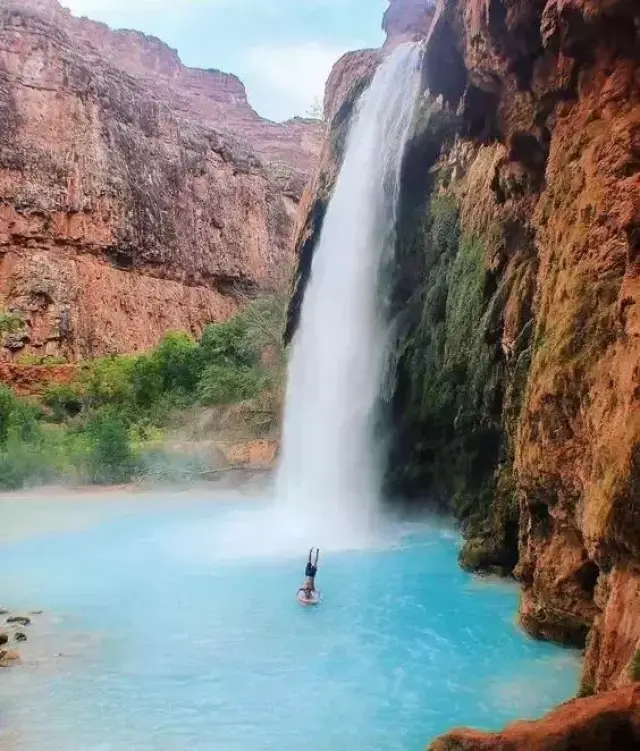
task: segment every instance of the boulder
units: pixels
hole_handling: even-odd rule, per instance
[[[0,668],[10,667],[17,664],[21,663],[21,658],[20,653],[16,650],[4,649],[0,651]]]
[[[27,626],[31,625],[31,619],[26,616],[21,616],[11,616],[6,619],[6,624],[12,625],[16,625]]]

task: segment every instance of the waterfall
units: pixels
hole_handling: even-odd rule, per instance
[[[375,412],[385,371],[391,326],[386,309],[383,266],[392,259],[401,166],[419,92],[421,48],[416,45],[401,45],[381,64],[359,104],[347,141],[344,159],[327,212],[315,254],[290,362],[284,424],[282,457],[277,480],[277,493],[281,509],[300,535],[317,545],[325,538],[364,533],[375,517],[385,459],[374,439]]]

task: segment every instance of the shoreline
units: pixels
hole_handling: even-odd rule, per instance
[[[102,497],[111,496],[116,497],[120,494],[144,495],[156,491],[182,492],[190,489],[201,488],[209,488],[221,484],[229,478],[238,478],[233,487],[239,487],[253,480],[271,477],[275,471],[275,467],[260,467],[231,466],[199,473],[196,477],[186,478],[182,481],[170,481],[166,482],[141,480],[137,482],[107,485],[102,485],[85,483],[68,485],[60,484],[35,485],[16,490],[0,491],[0,501],[18,499],[42,495],[43,499],[60,500],[59,496],[98,496]]]

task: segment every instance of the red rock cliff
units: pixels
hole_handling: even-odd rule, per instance
[[[432,32],[435,47],[456,40],[467,74],[465,96],[467,121],[476,125],[479,108],[488,119],[489,132],[506,146],[505,156],[495,164],[492,187],[499,213],[516,215],[533,242],[515,241],[502,262],[508,264],[520,254],[535,250],[537,274],[531,303],[535,333],[526,390],[515,428],[515,491],[519,507],[519,562],[515,571],[523,585],[522,622],[529,632],[542,637],[580,643],[588,635],[583,688],[603,690],[630,682],[630,666],[640,645],[640,237],[640,6],[635,2],[560,0],[498,3],[474,1],[443,4]],[[430,83],[436,91],[450,85],[432,63]],[[505,317],[502,348],[508,354],[515,334]]]
[[[429,751],[629,751],[640,748],[640,684],[587,699],[571,701],[563,705],[538,722],[517,722],[499,733],[486,733],[470,730],[460,730],[449,733],[434,741],[429,747]]]
[[[463,521],[468,541],[462,560],[468,568],[514,571],[523,585],[521,624],[537,637],[586,646],[582,691],[606,691],[640,679],[640,222],[640,5],[634,0],[442,0],[437,4],[393,0],[386,21],[391,37],[426,37],[425,87],[442,98],[442,108],[425,95],[407,162],[397,251],[402,285],[398,304],[409,319],[416,300],[426,300],[399,356],[399,379],[393,412],[403,429],[393,461],[393,471],[405,470],[402,489],[448,502]],[[345,124],[364,73],[370,75],[373,52],[345,57],[331,77],[326,99],[333,126],[320,171],[303,205],[298,242],[300,265],[290,324],[291,333],[334,176],[340,163]],[[429,400],[439,378],[446,387],[446,399]],[[475,311],[470,326],[456,311]]]
[[[102,24],[75,18],[54,0],[1,0],[0,11],[0,305],[24,314],[26,331],[8,341],[10,353],[64,354],[70,358],[142,349],[155,343],[165,330],[175,328],[197,333],[207,321],[225,318],[235,309],[234,286],[253,289],[267,286],[289,259],[296,206],[320,148],[321,124],[299,119],[278,125],[260,118],[250,107],[241,81],[225,73],[184,68],[175,52],[156,39],[131,31],[114,32]]]

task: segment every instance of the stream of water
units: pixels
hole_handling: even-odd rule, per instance
[[[402,161],[419,91],[421,48],[417,45],[401,45],[380,65],[355,114],[346,145],[343,163],[332,195],[314,257],[290,363],[284,426],[282,460],[278,481],[278,499],[301,532],[306,533],[309,546],[330,544],[337,536],[362,535],[375,520],[384,456],[374,437],[375,407],[382,385],[391,326],[384,303],[385,294],[383,268],[393,257],[396,217]]]

